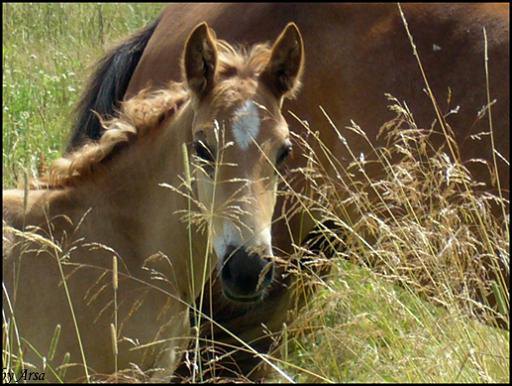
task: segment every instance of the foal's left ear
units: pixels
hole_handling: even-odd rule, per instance
[[[300,85],[300,80],[304,66],[304,50],[302,38],[299,30],[295,23],[292,22],[287,25],[274,44],[272,48],[271,57],[260,77],[277,97],[285,96],[290,98],[296,92]]]
[[[196,27],[190,35],[186,42],[183,61],[183,65],[185,78],[189,87],[198,97],[202,97],[210,91],[214,82],[217,59],[217,53],[215,41],[215,34],[208,26],[205,21]]]

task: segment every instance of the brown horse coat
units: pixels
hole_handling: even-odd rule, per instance
[[[202,20],[208,22],[220,37],[250,45],[257,41],[273,39],[288,21],[294,21],[302,31],[307,57],[301,97],[284,106],[310,123],[313,129],[319,130],[326,143],[335,138],[318,106],[322,106],[340,129],[355,121],[370,137],[374,137],[381,125],[393,117],[386,107],[385,93],[389,93],[409,105],[420,127],[429,127],[435,116],[431,102],[424,90],[425,86],[396,5],[299,4],[178,4],[167,7],[146,47],[129,83],[126,95],[131,95],[149,84],[156,86],[172,79],[179,80],[181,43],[191,26]],[[403,9],[432,89],[443,115],[460,106],[459,112],[445,119],[454,130],[464,159],[479,158],[492,162],[492,153],[488,137],[480,142],[470,139],[470,135],[490,130],[488,119],[477,119],[477,114],[487,103],[485,83],[483,27],[487,29],[491,99],[497,99],[492,108],[496,148],[505,158],[509,160],[509,6],[505,4],[428,4],[422,5],[404,5]],[[500,175],[503,187],[508,187],[509,179],[507,165],[500,160]],[[474,165],[473,171],[478,179],[488,180],[487,168]],[[368,150],[350,138],[347,132],[347,138],[356,152]],[[336,151],[341,160],[346,158],[341,148]]]
[[[307,56],[301,98],[286,103],[284,107],[310,123],[311,129],[320,131],[320,137],[340,160],[348,163],[351,159],[318,106],[323,107],[346,138],[355,154],[370,153],[369,146],[354,132],[342,129],[355,121],[373,141],[381,126],[395,116],[387,108],[386,92],[406,102],[412,112],[419,127],[428,128],[437,117],[427,91],[396,5],[300,4],[173,4],[166,8],[146,47],[129,83],[126,95],[131,95],[144,87],[161,85],[170,79],[179,79],[181,42],[191,25],[205,19],[215,30],[219,37],[249,44],[259,40],[272,39],[288,21],[295,21],[303,33]],[[456,109],[459,113],[446,115],[446,121],[453,130],[461,152],[461,157],[477,180],[491,182],[496,192],[496,183],[489,173],[488,165],[467,162],[472,159],[484,159],[492,168],[493,156],[489,136],[482,136],[480,140],[471,139],[471,135],[490,131],[487,116],[479,119],[478,114],[487,103],[484,63],[484,40],[482,28],[487,30],[491,100],[497,100],[492,106],[495,148],[506,160],[510,159],[509,95],[509,9],[507,4],[450,4],[426,5],[404,5],[403,10],[414,38],[421,60],[442,115]],[[275,245],[283,251],[291,252],[290,233],[280,230],[277,223],[272,234]],[[498,157],[498,169],[502,188],[508,197],[509,165]],[[305,129],[288,116],[293,131],[304,136]],[[293,242],[299,243],[305,235],[296,230]],[[445,139],[440,135],[432,138],[440,143]],[[300,163],[302,157],[296,156],[293,161]],[[279,203],[275,213],[280,213]]]

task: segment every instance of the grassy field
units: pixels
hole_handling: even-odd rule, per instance
[[[368,217],[352,229],[354,237],[348,239],[348,252],[338,253],[334,260],[334,272],[328,281],[319,283],[321,290],[284,334],[279,365],[297,381],[338,382],[509,382],[509,324],[504,330],[475,320],[509,320],[509,295],[498,286],[491,287],[478,278],[481,267],[467,263],[477,254],[494,254],[497,250],[509,259],[508,219],[504,225],[493,218],[484,199],[459,181],[449,186],[417,186],[418,195],[412,203],[394,176],[399,175],[415,179],[423,173],[441,173],[452,165],[440,154],[427,154],[422,145],[429,140],[419,131],[413,135],[412,154],[402,157],[396,168],[388,168],[384,154],[376,152],[385,170],[381,181],[394,194],[383,198],[384,208],[403,204],[403,217],[387,222],[379,221],[383,205],[368,203]],[[73,106],[80,94],[90,66],[114,43],[154,18],[164,6],[159,4],[95,4],[3,4],[3,188],[13,187],[22,181],[23,174],[37,175],[41,164],[50,162],[61,154],[68,134]],[[480,284],[498,297],[498,311],[474,304],[470,282]],[[315,181],[328,187],[322,210],[336,217],[336,181]],[[390,100],[401,123],[412,125],[412,118],[396,100]],[[376,228],[383,230],[371,247],[361,241]],[[405,145],[392,135],[397,126],[390,125],[390,135],[399,151]],[[431,163],[420,171],[416,157],[428,157]],[[370,182],[364,186],[354,186],[355,197],[370,186]],[[425,200],[432,204],[427,212],[424,205]],[[312,169],[311,179],[319,179]]]
[[[91,66],[111,45],[154,19],[162,8],[163,4],[130,4],[124,5],[91,3],[87,4],[3,4],[3,158],[4,186],[12,186],[23,168],[33,173],[43,156],[48,161],[60,155],[71,125],[70,120],[72,109],[80,94]]]

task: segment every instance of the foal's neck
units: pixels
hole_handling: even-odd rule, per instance
[[[88,197],[92,200],[91,204],[102,207],[109,212],[117,212],[126,216],[136,218],[143,222],[151,221],[158,222],[160,218],[167,218],[174,210],[182,209],[183,201],[182,197],[161,186],[162,183],[178,186],[184,169],[182,150],[182,144],[191,142],[191,128],[193,116],[193,112],[189,104],[185,104],[167,126],[158,128],[154,132],[150,132],[116,156],[107,167],[107,172],[102,174],[98,180],[94,180],[80,188],[78,194],[82,196]]]
[[[165,274],[170,277],[194,277],[194,282],[200,283],[203,274],[203,270],[207,255],[203,236],[192,231],[192,237],[179,212],[187,209],[188,200],[178,193],[160,185],[164,183],[182,190],[182,178],[184,178],[184,162],[182,144],[190,143],[192,139],[191,131],[193,116],[191,104],[185,104],[168,126],[160,128],[160,132],[150,133],[123,154],[109,172],[104,184],[98,185],[94,200],[96,206],[103,208],[94,214],[102,222],[107,221],[104,231],[109,233],[108,241],[116,240],[117,244],[111,246],[134,256],[134,265],[140,265],[142,260],[158,254],[164,255],[172,264],[172,271]],[[191,288],[202,288],[199,284],[189,288],[187,280],[186,287],[181,289],[182,293],[189,293],[192,300],[197,294],[190,294]],[[193,273],[190,269],[190,250],[194,259]],[[168,264],[164,264],[163,270],[168,269]]]

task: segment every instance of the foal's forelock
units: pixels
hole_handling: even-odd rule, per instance
[[[271,52],[270,45],[265,43],[255,45],[249,48],[244,47],[242,46],[235,48],[225,41],[216,40],[219,58],[218,71],[220,75],[236,75],[241,78],[255,78],[262,72],[268,62]]]

